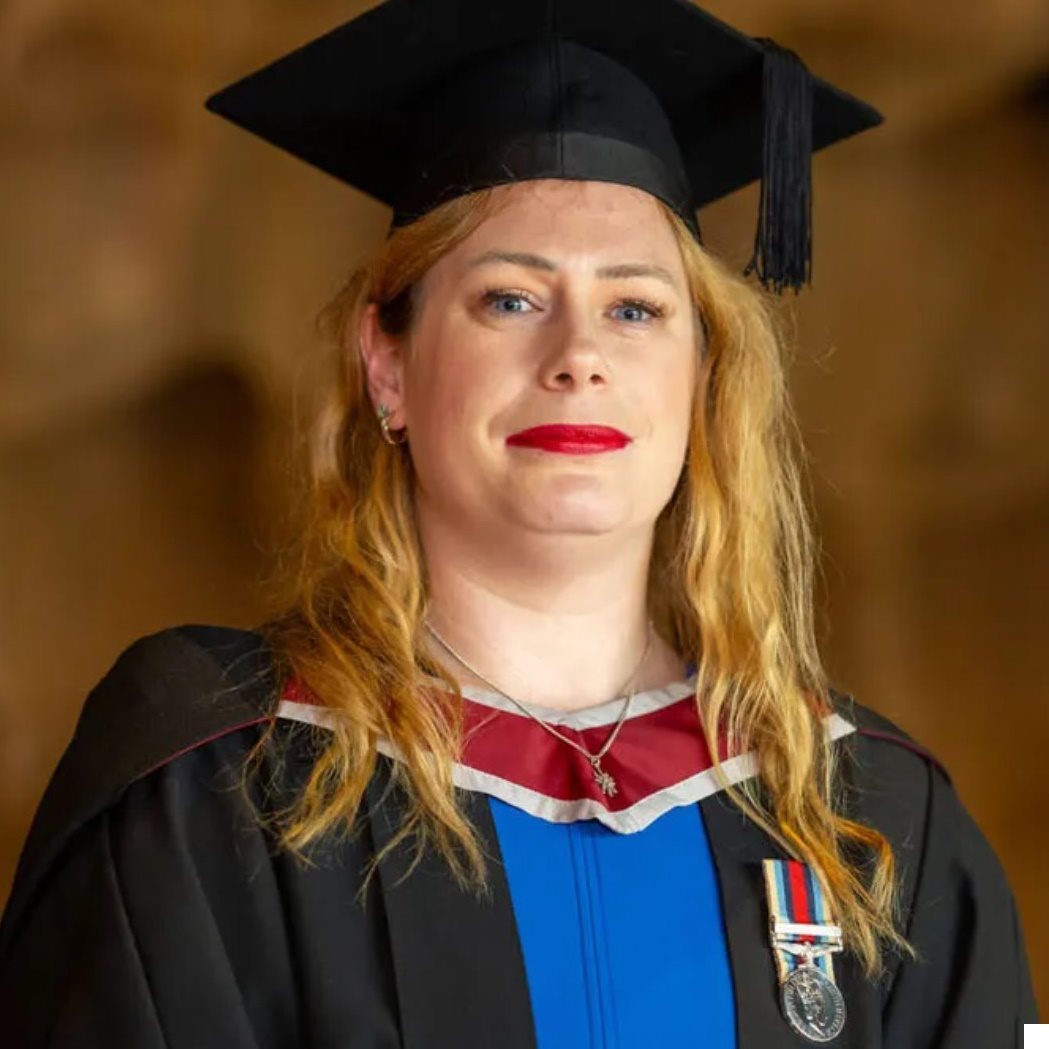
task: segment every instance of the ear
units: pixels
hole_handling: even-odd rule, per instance
[[[359,326],[358,341],[368,389],[373,408],[376,412],[380,403],[390,408],[389,427],[394,430],[406,427],[409,421],[405,418],[403,397],[404,375],[404,362],[399,341],[382,330],[378,314],[379,308],[376,303],[368,303],[362,313]]]

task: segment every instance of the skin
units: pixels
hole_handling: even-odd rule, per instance
[[[407,426],[416,473],[418,525],[430,578],[430,620],[441,635],[491,682],[520,701],[560,711],[586,708],[630,691],[657,688],[684,677],[685,662],[657,634],[635,680],[630,681],[647,642],[646,580],[656,519],[671,497],[683,466],[700,347],[680,252],[654,197],[634,188],[612,183],[540,180],[500,186],[503,207],[429,270],[419,286],[420,306],[410,335],[398,342],[382,333],[372,305],[361,318],[360,347],[372,403],[388,405],[392,431]],[[634,439],[622,449],[582,457],[505,445],[508,434],[550,421],[614,425]],[[431,650],[461,683],[488,688],[432,638]],[[651,275],[600,276],[598,270],[627,263],[660,268],[667,279]],[[523,253],[548,260],[545,266],[502,260],[474,264],[492,252]],[[655,301],[664,315],[654,316],[637,299]]]

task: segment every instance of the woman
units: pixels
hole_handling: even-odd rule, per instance
[[[1013,899],[999,864],[935,759],[895,727],[829,686],[812,637],[811,588],[814,547],[803,502],[772,302],[701,247],[694,207],[762,174],[764,206],[753,265],[765,285],[800,287],[808,271],[808,151],[878,122],[870,108],[818,80],[769,41],[754,42],[686,4],[619,5],[524,3],[509,6],[544,17],[516,22],[461,3],[454,25],[420,4],[394,0],[209,99],[209,107],[394,205],[394,229],[324,314],[341,361],[336,389],[316,428],[312,516],[288,599],[257,631],[186,625],[135,641],[93,692],[34,822],[0,932],[4,1015],[20,1046],[314,1047],[789,1046],[1016,1046],[1035,1009]],[[721,108],[705,122],[697,102],[714,98]],[[390,40],[409,56],[387,69]]]

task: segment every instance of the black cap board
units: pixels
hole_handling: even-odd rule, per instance
[[[811,153],[883,122],[875,108],[810,73],[798,57],[767,38],[750,38],[687,0],[387,0],[208,97],[206,108],[394,208],[392,228],[411,221],[446,200],[484,187],[545,177],[610,181],[641,188],[669,204],[700,240],[696,209],[760,178],[763,186],[754,255],[746,270],[777,291],[811,282]]]

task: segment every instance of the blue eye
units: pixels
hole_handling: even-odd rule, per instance
[[[634,315],[633,319],[640,320],[645,319],[638,314],[647,314],[649,319],[653,319],[663,315],[663,309],[657,304],[644,300],[635,299],[631,300],[625,300],[617,305],[617,309],[631,310]]]
[[[639,321],[644,319],[644,316],[647,312],[644,306],[640,306],[634,302],[627,302],[615,308],[630,312],[628,317],[625,313],[620,315],[625,321]]]
[[[484,294],[483,301],[486,306],[492,306],[499,303],[530,303],[526,296],[521,292],[498,290],[490,290]],[[496,309],[496,313],[521,313],[526,311],[519,308],[511,309]]]

